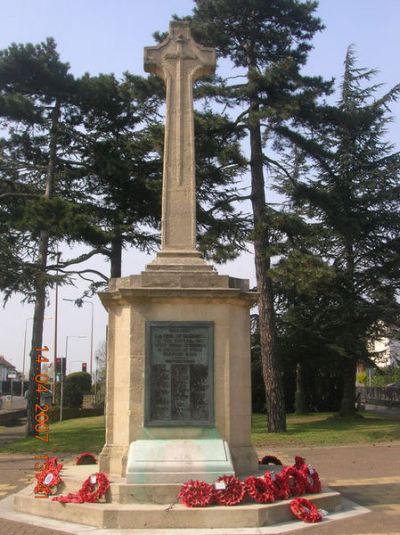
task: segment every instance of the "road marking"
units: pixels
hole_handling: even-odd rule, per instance
[[[348,486],[371,485],[381,485],[393,483],[400,483],[400,476],[393,476],[389,477],[385,477],[358,479],[345,479],[329,480],[328,485]]]

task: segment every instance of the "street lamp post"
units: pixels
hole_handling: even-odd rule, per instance
[[[64,379],[63,366],[61,362],[61,377],[60,386],[61,390],[60,397],[60,422],[62,421],[63,411],[63,387]],[[67,335],[66,337],[65,358],[65,367],[67,370],[68,343],[69,338],[86,338],[86,336],[74,335]]]
[[[93,368],[92,370],[93,362],[93,345],[94,323],[94,306],[92,302],[91,301],[81,300],[80,302],[91,305],[91,324],[90,345],[90,374],[92,377]],[[75,300],[71,299],[63,298],[64,301],[72,302],[75,303]]]
[[[33,320],[33,317],[32,317],[25,319],[25,330],[24,337],[23,356],[23,364],[22,371],[21,390],[21,396],[25,395],[24,394],[23,389],[24,391],[24,382],[25,366],[26,346],[26,341],[27,329],[28,321]]]
[[[53,364],[53,392],[52,401],[54,405],[56,398],[56,368],[58,348],[58,301],[59,287],[58,278],[60,257],[62,253],[59,251],[57,246],[56,258],[57,256],[56,263],[56,275],[57,277],[55,287],[55,313],[54,336],[54,341]]]

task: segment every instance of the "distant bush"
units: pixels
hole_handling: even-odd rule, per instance
[[[91,389],[91,377],[89,373],[85,372],[76,372],[70,374],[66,376],[64,383],[64,398],[63,405],[66,407],[77,408],[81,407],[83,395],[90,393]]]
[[[375,372],[372,376],[371,381],[371,386],[377,387],[381,387],[386,385],[392,383],[400,381],[400,367],[389,366],[381,369]]]
[[[100,406],[92,409],[83,409],[74,407],[72,408],[67,407],[63,409],[63,420],[88,417],[95,416],[100,416],[104,414],[104,406]],[[58,422],[60,418],[60,406],[52,406],[47,413],[49,417],[49,422]]]

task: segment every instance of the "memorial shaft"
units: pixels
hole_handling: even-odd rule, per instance
[[[161,77],[166,84],[166,118],[164,152],[161,235],[161,252],[190,252],[196,250],[196,195],[193,103],[193,82],[202,76],[213,73],[215,66],[215,50],[198,45],[191,37],[188,22],[171,22],[169,37],[158,46],[145,48],[145,70]]]

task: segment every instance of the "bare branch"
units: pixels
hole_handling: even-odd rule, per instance
[[[298,184],[296,180],[287,170],[284,166],[277,161],[271,158],[264,155],[264,160],[269,163],[279,168],[296,187]]]
[[[100,272],[96,270],[92,269],[87,269],[79,271],[78,270],[74,271],[67,271],[61,268],[60,267],[58,271],[67,275],[69,275],[73,274],[78,275],[82,278],[84,278],[83,275],[85,273],[91,273],[101,278],[108,283],[109,279],[110,278],[106,276]],[[84,280],[89,280],[93,282],[92,279],[86,279]]]
[[[101,247],[98,247],[87,253],[83,254],[78,257],[74,259],[67,260],[59,263],[47,266],[47,270],[57,270],[57,269],[61,271],[61,269],[69,266],[74,264],[78,264],[87,260],[97,254],[105,254],[105,249]]]

